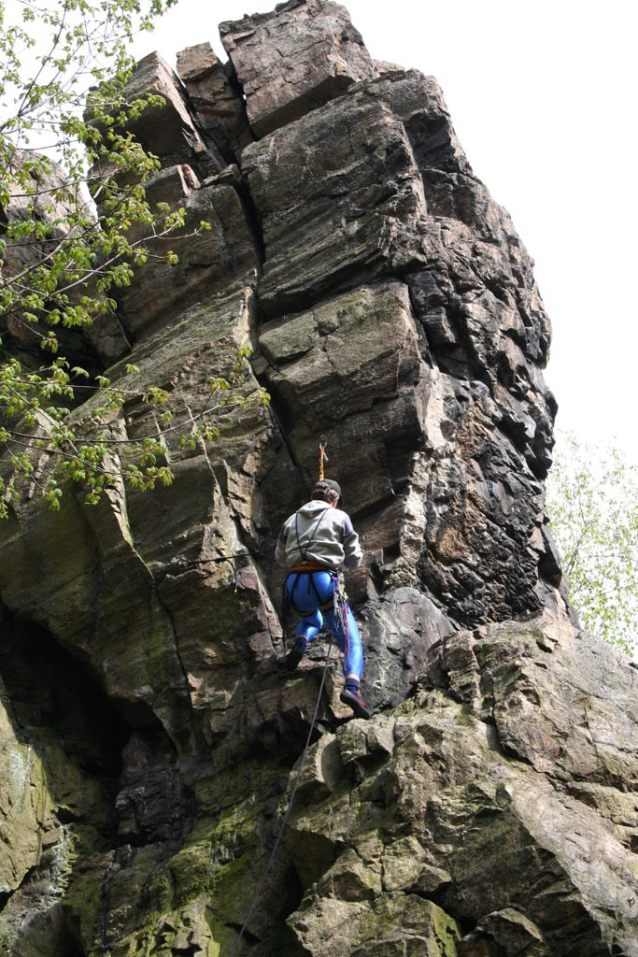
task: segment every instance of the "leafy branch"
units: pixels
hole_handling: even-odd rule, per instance
[[[52,364],[54,375],[43,381],[39,376],[24,376],[13,362],[0,369],[0,394],[11,395],[11,412],[22,427],[0,426],[0,446],[4,446],[14,467],[9,481],[0,476],[0,517],[8,517],[10,503],[20,498],[20,479],[38,487],[51,508],[58,511],[62,483],[66,478],[82,486],[86,504],[97,504],[103,492],[123,482],[131,489],[151,489],[159,482],[167,486],[172,482],[170,438],[176,436],[178,450],[194,450],[198,444],[211,441],[219,435],[222,418],[249,407],[260,409],[268,405],[270,397],[263,388],[247,389],[250,349],[242,346],[238,351],[234,366],[226,377],[209,377],[206,390],[212,399],[202,411],[176,416],[170,407],[171,391],[154,386],[144,392],[112,386],[108,378],[101,375],[99,385],[86,387],[94,391],[96,401],[90,409],[81,409],[74,422],[68,406],[51,404],[56,399],[68,398],[74,392],[70,374],[84,371],[76,368],[69,370],[67,360],[56,358]],[[159,415],[154,415],[155,432],[133,437],[113,433],[112,413],[125,409],[132,397],[136,404],[141,403],[158,410]],[[140,372],[134,365],[126,366],[127,376]],[[10,380],[10,368],[18,369],[18,378]],[[121,420],[116,420],[115,428],[121,427]]]
[[[176,0],[63,0],[54,6],[31,0],[16,0],[19,17],[8,23],[4,0],[0,0],[0,515],[6,517],[14,500],[37,489],[54,509],[58,507],[62,484],[68,479],[83,486],[86,501],[95,504],[106,489],[123,480],[130,488],[148,488],[171,481],[169,446],[175,437],[183,450],[217,437],[219,418],[247,405],[264,406],[269,399],[264,391],[247,386],[248,350],[242,349],[227,376],[209,380],[210,398],[196,415],[176,415],[171,408],[171,392],[157,386],[136,390],[131,369],[117,384],[59,353],[65,338],[117,310],[117,295],[132,282],[136,270],[153,261],[176,265],[180,242],[211,227],[204,221],[186,235],[186,210],[148,201],[147,187],[160,167],[158,159],[144,150],[131,131],[146,109],[164,105],[161,95],[132,96],[129,84],[135,65],[128,51],[135,32],[150,29],[154,20]],[[130,406],[135,402],[154,408],[154,433],[136,437],[120,434]],[[34,21],[49,34],[43,44],[35,40]]]
[[[620,451],[612,447],[600,448],[581,442],[571,435],[558,435],[556,460],[547,481],[547,503],[551,526],[563,559],[563,565],[569,581],[569,593],[578,610],[586,630],[630,654],[638,649],[638,468],[627,463]]]

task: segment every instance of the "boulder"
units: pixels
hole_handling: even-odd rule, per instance
[[[305,895],[288,922],[300,943],[313,954],[369,953],[589,955],[638,954],[636,868],[626,821],[635,819],[635,809],[614,823],[616,798],[636,774],[637,674],[622,657],[546,613],[525,623],[485,626],[473,634],[457,633],[432,646],[426,667],[412,697],[390,715],[341,727],[330,746],[335,752],[329,794],[293,809],[286,844],[304,881]],[[313,770],[325,789],[327,780],[315,761],[316,744],[306,763],[306,789],[311,787]],[[380,750],[373,739],[383,728],[393,744]],[[583,796],[597,781],[602,790],[597,803]],[[365,726],[353,756],[352,728]],[[309,867],[310,849],[322,845],[323,854]],[[592,712],[582,710],[585,701],[595,704]],[[353,893],[366,885],[369,893]]]

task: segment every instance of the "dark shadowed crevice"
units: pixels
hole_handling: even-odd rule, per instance
[[[121,768],[121,751],[129,736],[129,729],[87,666],[64,649],[46,629],[30,622],[16,620],[0,604],[0,679],[6,694],[7,714],[18,742],[34,755],[33,767],[43,769],[30,777],[31,798],[40,806],[38,832],[39,851],[31,855],[32,865],[1,900],[3,934],[16,954],[56,957],[85,957],[85,950],[71,925],[72,915],[60,896],[70,880],[75,852],[85,844],[96,852],[114,840],[117,826],[115,800]]]
[[[253,200],[250,190],[246,181],[242,178],[240,184],[236,187],[238,195],[242,205],[249,230],[251,234],[261,263],[263,264],[266,260],[266,251],[261,223],[261,217],[258,209]]]
[[[38,731],[55,732],[65,751],[89,774],[112,782],[119,775],[121,750],[129,736],[129,728],[115,709],[89,669],[60,645],[50,633],[36,624],[14,621],[7,615],[0,642],[0,675],[6,687],[16,721],[25,735],[32,738],[36,749]]]
[[[258,140],[249,121],[246,106],[246,97],[243,86],[238,76],[231,58],[224,65],[224,71],[230,87],[232,91],[236,96],[242,105],[243,116],[246,126],[254,140]]]

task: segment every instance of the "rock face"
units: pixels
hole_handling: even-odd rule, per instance
[[[287,844],[306,890],[300,906],[288,921],[297,939],[312,955],[363,954],[635,954],[637,919],[635,833],[637,802],[633,782],[637,770],[634,734],[638,718],[636,673],[626,666],[613,674],[613,693],[597,647],[566,623],[542,616],[524,623],[491,625],[456,634],[433,650],[411,697],[391,714],[377,717],[373,723],[351,722],[314,745],[323,755],[302,778],[306,806],[293,813]],[[618,792],[619,774],[631,792]],[[309,852],[321,846],[320,857]]]
[[[144,495],[116,487],[94,508],[69,488],[55,517],[26,491],[0,530],[0,767],[4,784],[0,798],[0,948],[22,957],[163,957],[250,954],[256,957],[590,957],[638,954],[638,673],[609,648],[581,635],[568,604],[543,505],[556,405],[542,378],[551,336],[528,256],[505,213],[471,171],[434,78],[372,62],[343,8],[323,0],[292,0],[272,12],[221,25],[230,64],[221,65],[206,43],[179,56],[180,81],[157,55],[145,58],[131,82],[131,95],[160,91],[167,106],[140,119],[137,135],[162,160],[150,197],[188,211],[177,267],[148,265],[121,298],[118,315],[83,344],[116,383],[134,361],[128,389],[167,388],[176,429],[166,436],[174,484]],[[319,640],[296,673],[283,679],[275,662],[283,652],[274,546],[280,524],[310,492],[322,436],[366,555],[347,585],[366,645],[365,696],[378,711],[370,722],[353,721],[338,700],[342,678],[333,652],[310,750],[302,760],[328,647]],[[219,436],[210,444],[181,445],[181,434],[214,404],[207,382],[226,374],[245,345],[253,349],[245,397],[264,385],[273,401],[218,413]],[[114,438],[156,435],[154,409],[133,397],[108,423]],[[240,939],[298,774],[299,784],[281,846]],[[79,433],[87,406],[72,413]],[[203,218],[212,229],[186,235]]]
[[[238,22],[220,24],[220,33],[238,82],[245,96],[247,117],[256,137],[262,137],[283,125],[297,119],[310,110],[342,94],[356,81],[370,79],[378,73],[358,32],[353,26],[346,10],[334,3],[323,0],[292,0],[278,6],[274,14],[249,16]]]

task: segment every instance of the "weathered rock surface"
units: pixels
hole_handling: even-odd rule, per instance
[[[232,162],[237,152],[253,140],[248,124],[243,102],[231,84],[227,70],[216,56],[208,42],[184,50],[177,56],[177,71],[188,92],[188,97],[196,113],[198,126],[211,138],[228,162]]]
[[[377,72],[358,32],[353,26],[346,10],[334,3],[323,0],[291,0],[278,6],[273,13],[248,16],[236,23],[221,23],[220,28],[221,37],[246,100],[248,119],[256,136],[261,137],[279,127],[297,119],[316,107],[340,95],[355,81],[371,79]]]
[[[346,96],[284,128],[245,150],[242,159],[251,192],[261,217],[266,254],[263,280],[260,286],[260,301],[268,316],[296,310],[336,290],[385,273],[401,272],[418,259],[420,248],[418,231],[420,214],[426,212],[421,179],[416,170],[403,123],[382,104],[374,101],[370,103]]]
[[[188,210],[175,268],[157,261],[140,271],[112,317],[84,345],[117,383],[133,361],[127,389],[166,388],[176,428],[166,436],[174,484],[142,495],[118,486],[95,508],[69,488],[55,517],[28,490],[0,529],[0,766],[5,784],[0,795],[0,951],[27,957],[163,957],[246,954],[256,957],[595,957],[638,954],[638,672],[574,628],[543,506],[555,403],[542,378],[551,336],[529,259],[508,217],[476,178],[457,140],[436,80],[370,60],[344,9],[324,0],[292,0],[273,11],[221,27],[231,63],[220,65],[207,43],[188,48],[178,59],[179,80],[157,55],[145,58],[132,80],[130,94],[161,93],[168,103],[144,115],[136,132],[163,165],[148,189],[151,199]],[[341,680],[334,650],[309,754],[299,765],[323,675],[327,643],[318,640],[293,676],[280,674],[279,571],[272,566],[277,531],[313,485],[321,436],[364,547],[366,561],[347,581],[366,647],[365,696],[378,711],[370,722],[353,721],[339,700]],[[208,381],[226,374],[246,345],[254,350],[243,396],[266,386],[273,402],[223,410]],[[156,436],[155,409],[132,396],[107,422],[114,438]],[[239,942],[299,771],[299,786],[280,850]],[[181,444],[183,434],[212,408],[220,431],[213,443]],[[71,418],[81,435],[87,405]]]
[[[355,720],[313,746],[333,753],[328,775],[309,757],[303,783],[310,800],[293,812],[286,841],[305,890],[300,906],[287,921],[301,944],[314,955],[360,954],[515,954],[578,955],[638,953],[638,864],[635,853],[638,815],[634,781],[637,773],[638,676],[635,670],[565,622],[548,616],[457,633],[434,648],[411,698],[393,712],[367,723]],[[620,779],[630,792],[617,791]]]
[[[182,313],[187,307],[216,295],[223,299],[234,290],[255,282],[260,268],[258,252],[237,191],[232,185],[220,184],[201,186],[189,166],[173,166],[158,173],[149,185],[147,195],[151,202],[168,202],[173,209],[184,208],[186,214],[183,230],[170,237],[170,245],[164,240],[149,240],[147,247],[159,257],[151,260],[139,271],[137,281],[123,292],[121,305],[121,321],[129,336],[136,339],[156,327],[165,324],[168,316]],[[164,255],[168,248],[175,250],[180,260],[175,266],[168,269]],[[203,220],[211,228],[199,229]]]
[[[161,99],[161,103],[156,100],[141,113],[139,117],[131,126],[132,131],[143,147],[159,158],[162,167],[169,167],[177,164],[201,161],[206,162],[209,174],[220,171],[225,164],[217,153],[214,145],[205,142],[201,131],[196,125],[192,107],[184,93],[178,78],[167,63],[156,53],[152,53],[139,62],[127,87],[128,98],[132,101],[147,95]]]

